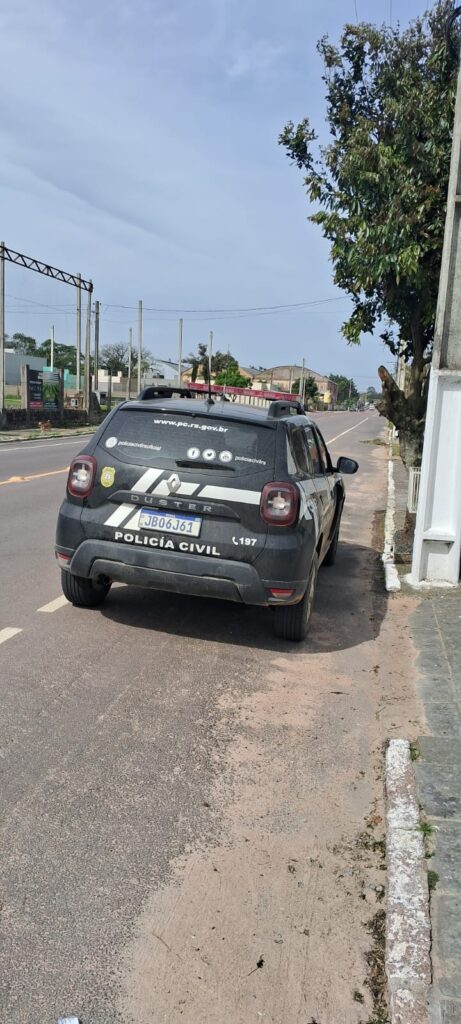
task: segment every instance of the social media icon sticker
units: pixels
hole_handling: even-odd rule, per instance
[[[108,449],[115,447],[117,444],[117,437],[111,436],[106,440],[105,445]]]
[[[231,452],[226,450],[220,453],[219,458],[222,463],[228,463],[232,461],[233,456]]]
[[[216,457],[216,451],[213,449],[206,449],[203,453],[203,459],[206,461],[213,461]]]
[[[200,456],[200,451],[201,450],[196,447],[191,447],[187,452],[187,458],[191,460],[197,460]]]

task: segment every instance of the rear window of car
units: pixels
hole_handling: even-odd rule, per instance
[[[164,461],[169,464],[178,462],[201,466],[207,464],[210,468],[226,470],[231,469],[240,474],[264,470],[274,465],[276,432],[273,428],[258,424],[241,422],[230,419],[174,413],[125,409],[116,414],[109,423],[99,442],[101,446],[115,455],[121,461],[145,465],[161,466]]]

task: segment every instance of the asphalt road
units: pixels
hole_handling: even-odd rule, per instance
[[[207,797],[219,777],[223,758],[240,727],[230,716],[222,727],[223,701],[236,701],[256,690],[281,659],[296,659],[312,672],[323,653],[340,664],[344,651],[376,638],[381,617],[355,615],[377,561],[368,537],[375,509],[384,507],[385,467],[382,450],[364,442],[383,434],[384,424],[375,412],[322,414],[317,417],[334,458],[343,454],[359,458],[361,473],[347,479],[348,501],[337,565],[320,573],[311,639],[302,650],[272,638],[268,612],[219,602],[201,601],[123,587],[113,588],[102,610],[74,609],[61,600],[59,576],[53,553],[55,523],[69,460],[84,446],[81,438],[0,445],[1,569],[0,626],[1,731],[0,735],[1,805],[0,896],[2,911],[0,1018],[9,1024],[51,1024],[62,1013],[79,1013],[86,1024],[179,1020],[198,1024],[198,1016],[144,1015],[131,1007],[131,1017],[121,1009],[121,989],[129,1002],[130,979],[123,960],[149,898],[170,879],[172,861],[200,844],[214,843],[227,797],[211,817]],[[342,1016],[345,1023],[358,1019],[359,1006]],[[298,1024],[294,1015],[283,1024]]]

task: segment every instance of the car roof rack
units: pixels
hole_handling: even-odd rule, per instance
[[[145,401],[143,400],[166,399],[174,397],[172,396],[183,398],[195,398],[195,393],[191,389],[178,386],[171,386],[153,385],[145,388],[138,394],[138,400]]]
[[[273,400],[270,405],[267,414],[268,418],[279,418],[296,415],[305,414],[305,410],[303,404],[298,401]]]

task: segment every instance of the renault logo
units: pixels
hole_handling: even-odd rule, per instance
[[[179,476],[175,473],[173,473],[166,482],[167,488],[170,493],[176,493],[180,487],[181,483]]]

